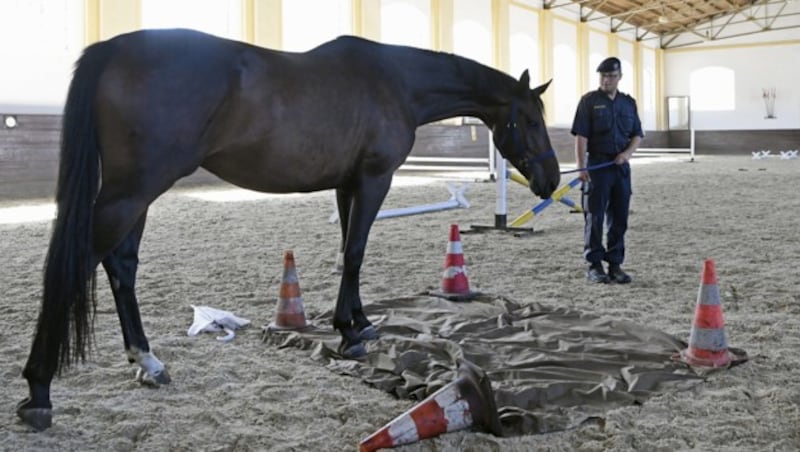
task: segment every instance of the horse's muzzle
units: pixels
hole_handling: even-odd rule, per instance
[[[551,158],[544,162],[535,162],[530,165],[530,171],[529,188],[534,194],[543,199],[549,199],[558,186],[560,181],[560,176],[559,167],[555,158]]]

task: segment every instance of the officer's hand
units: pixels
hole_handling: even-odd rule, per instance
[[[615,160],[615,164],[620,165],[622,165],[629,162],[631,157],[631,154],[627,152],[622,152],[618,154],[617,153]]]
[[[578,174],[578,179],[582,181],[583,182],[588,182],[590,179],[588,171],[580,171]]]

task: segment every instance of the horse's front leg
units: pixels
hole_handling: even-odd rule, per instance
[[[341,190],[337,191],[340,215],[344,210],[340,204],[350,197],[349,214],[345,220],[347,225],[343,230],[344,240],[344,263],[341,281],[334,317],[334,327],[342,334],[342,341],[339,347],[339,353],[346,358],[360,358],[367,353],[361,341],[376,339],[378,334],[363,312],[359,289],[360,281],[360,272],[369,232],[391,184],[392,173],[373,177],[363,175],[357,188],[351,191],[349,196]]]
[[[336,198],[340,229],[341,229],[341,239],[333,272],[335,274],[341,274],[344,266],[344,253],[350,214],[354,193],[353,190],[345,188],[338,188],[336,191]]]
[[[163,363],[157,359],[151,351],[142,326],[138,305],[135,293],[135,281],[138,264],[138,251],[146,216],[146,211],[141,217],[134,228],[116,249],[103,260],[103,266],[108,276],[121,325],[125,349],[129,362],[139,364],[136,379],[143,384],[154,386],[170,383],[170,378]]]

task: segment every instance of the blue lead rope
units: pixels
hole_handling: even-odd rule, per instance
[[[578,168],[573,170],[561,171],[560,174],[565,174],[584,171],[590,171],[595,170],[613,165],[616,162],[612,161],[605,162],[600,164],[588,166],[583,168]]]
[[[560,174],[565,174],[578,172],[585,171],[591,171],[599,169],[613,165],[615,163],[614,160],[602,163],[572,170],[560,171]],[[555,150],[552,149],[546,152],[545,152],[533,159],[533,162],[537,163],[547,158],[553,157],[556,155]]]

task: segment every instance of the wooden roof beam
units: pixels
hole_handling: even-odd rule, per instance
[[[587,22],[592,14],[597,13],[599,8],[600,8],[606,4],[608,0],[604,0],[599,3],[595,5],[589,6],[580,5],[580,10],[581,22]],[[588,9],[589,13],[585,15],[583,13],[583,9]]]
[[[756,34],[763,33],[763,30],[755,30],[757,31],[746,32],[729,35],[726,35],[716,40],[735,38],[747,36]],[[698,44],[706,41],[704,40],[697,41],[687,42],[672,46],[668,46],[662,45],[662,49],[672,48],[676,48],[685,47]],[[771,27],[770,31],[780,31],[794,29],[800,29],[800,24],[796,25],[792,25],[780,27],[772,28]],[[669,40],[670,43],[680,35],[676,35]]]
[[[694,27],[695,30],[700,31],[710,31],[718,27],[708,22],[705,22]],[[755,22],[746,16],[742,18],[737,20],[731,20],[727,25],[729,26]],[[776,21],[780,17],[787,17],[800,16],[800,12],[796,13],[787,13],[775,17]],[[631,31],[637,28],[647,28],[646,26],[634,27],[620,29],[619,31]],[[670,36],[674,34],[680,35],[682,32],[664,32],[662,36]],[[762,30],[767,29],[771,29],[771,26],[768,26],[757,24],[757,27]],[[733,14],[729,16],[735,19],[738,16]],[[655,24],[650,24],[647,26],[652,26]],[[797,27],[800,27],[799,23]],[[652,39],[651,37],[646,39]]]
[[[752,20],[748,19],[738,21],[732,20],[736,15],[741,14],[746,10],[753,7],[753,5],[743,5],[737,8],[739,9],[722,16],[717,16],[720,18],[728,17],[730,19],[716,31],[713,36],[720,36],[725,29],[731,25],[752,22]],[[782,8],[775,12],[770,17],[772,20],[761,25],[760,26],[762,30],[770,29],[770,27],[781,14],[780,14],[785,6],[785,0],[776,1],[772,0],[764,0],[764,4],[770,3],[775,4],[782,3]],[[712,23],[713,17],[706,21],[699,21],[691,28],[696,31],[713,31],[716,26]],[[667,35],[683,33],[672,31],[665,33]],[[700,35],[706,39],[710,39],[711,36]],[[752,15],[745,15],[746,18],[752,17]]]
[[[602,20],[608,18],[613,18],[617,19],[621,17],[625,17],[645,11],[650,11],[659,9],[662,5],[669,5],[682,4],[686,2],[683,0],[669,0],[657,4],[653,2],[642,6],[638,8],[634,8],[628,11],[620,13],[610,15],[606,14],[605,17],[596,18],[590,20]]]

